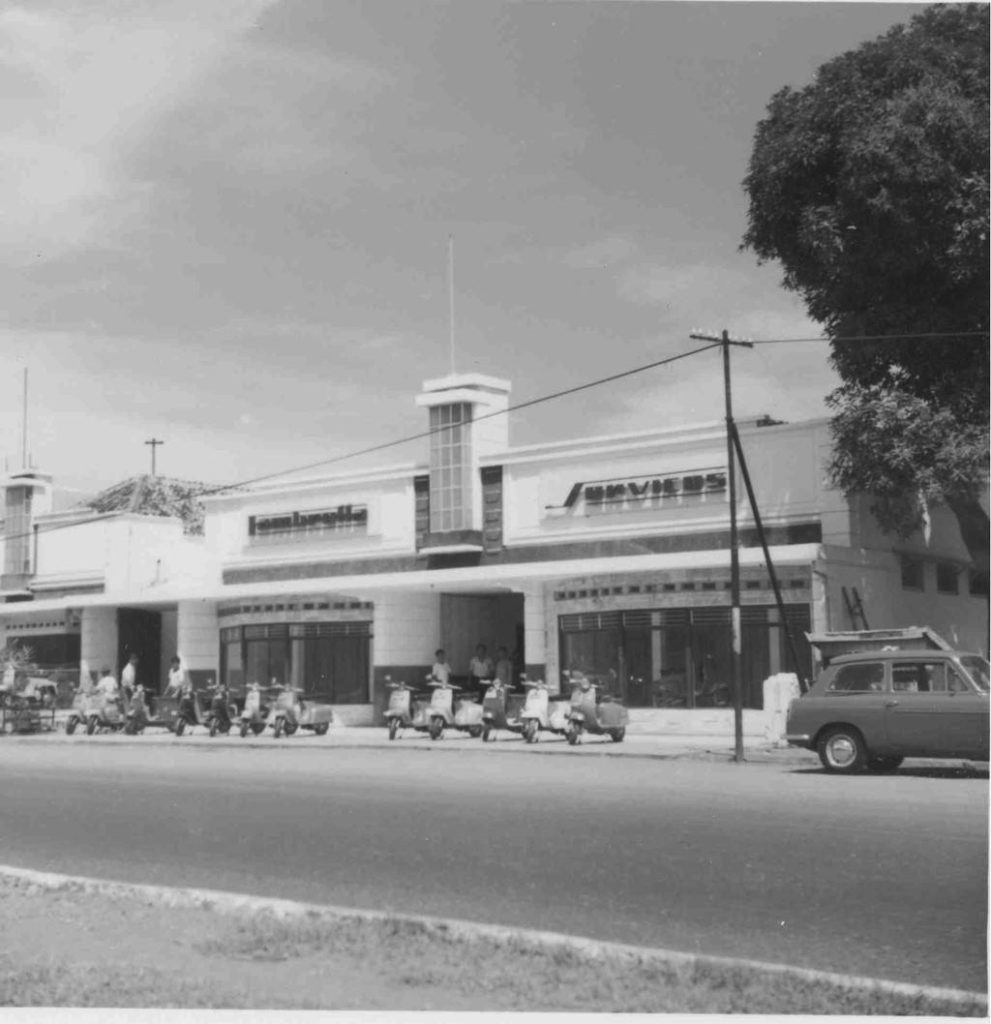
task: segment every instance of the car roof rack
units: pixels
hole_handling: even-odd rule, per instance
[[[805,634],[808,642],[818,650],[826,667],[833,658],[843,655],[864,652],[890,650],[953,650],[953,646],[927,625],[895,628],[855,631],[830,631]]]

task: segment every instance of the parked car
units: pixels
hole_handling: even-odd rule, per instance
[[[989,665],[982,656],[949,650],[902,650],[865,651],[833,658],[807,693],[791,702],[787,716],[786,739],[790,745],[816,750],[827,772],[852,773],[864,769],[880,773],[896,769],[905,757],[954,758],[987,761],[989,756]]]

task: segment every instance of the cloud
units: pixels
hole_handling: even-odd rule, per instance
[[[185,0],[168,5],[102,8],[98,3],[58,11],[12,6],[0,12],[0,80],[4,87],[3,113],[6,127],[0,150],[0,187],[10,198],[0,232],[0,255],[15,263],[51,259],[97,238],[103,243],[146,209],[151,193],[147,182],[129,179],[124,161],[129,150],[163,113],[190,91],[207,68],[219,60],[230,39],[250,25],[272,0],[252,0],[204,5]]]
[[[563,258],[566,266],[579,270],[605,268],[626,260],[637,252],[637,244],[632,238],[621,236],[610,236],[567,252]]]

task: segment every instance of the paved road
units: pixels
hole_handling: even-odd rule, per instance
[[[0,740],[0,863],[157,884],[180,884],[534,927],[683,950],[754,958],[905,981],[985,990],[989,788],[986,778],[903,772],[891,777],[832,777],[806,767],[600,758],[503,756],[488,750],[240,749],[179,741],[175,745],[119,746],[77,740],[47,744]]]

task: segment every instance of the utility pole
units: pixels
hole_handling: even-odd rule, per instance
[[[153,437],[153,438],[144,442],[146,445],[151,447],[151,475],[156,476],[156,450],[159,445],[164,445],[164,441],[157,439]]]
[[[732,640],[731,669],[731,679],[734,707],[735,761],[740,764],[744,758],[743,731],[742,650],[742,635],[740,597],[739,543],[737,517],[735,456],[734,436],[735,428],[732,412],[730,359],[730,346],[753,348],[752,342],[732,339],[724,329],[719,337],[695,331],[689,335],[693,339],[720,343],[723,357],[727,456],[727,467],[730,513],[731,618]]]

